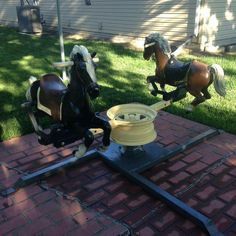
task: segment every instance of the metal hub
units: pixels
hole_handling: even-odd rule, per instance
[[[121,144],[127,146],[137,146],[146,144],[152,142],[156,137],[156,132],[154,128],[153,121],[158,113],[148,106],[141,104],[134,103],[132,104],[124,104],[115,106],[111,108],[107,111],[107,114],[110,119],[110,123],[112,127],[111,137],[116,143]]]

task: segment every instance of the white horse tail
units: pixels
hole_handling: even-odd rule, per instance
[[[209,66],[211,73],[213,77],[214,87],[216,91],[219,95],[224,97],[226,94],[226,85],[224,77],[224,71],[222,67],[220,65],[216,64],[211,64],[213,65]]]
[[[33,76],[30,76],[28,80],[29,80],[30,86],[27,90],[26,92],[26,96],[25,94],[27,101],[32,101],[31,92],[31,87],[33,83],[37,80],[37,78]]]

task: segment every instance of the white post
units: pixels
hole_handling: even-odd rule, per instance
[[[198,36],[199,32],[200,21],[201,7],[201,2],[202,2],[201,0],[197,0],[196,4],[195,19],[194,34],[196,37]]]
[[[61,59],[62,62],[65,62],[65,56],[64,47],[63,34],[61,22],[60,4],[60,0],[57,0],[57,11],[58,25],[59,41],[60,45]],[[65,80],[67,79],[66,70],[67,69],[63,68],[62,73],[62,79]]]

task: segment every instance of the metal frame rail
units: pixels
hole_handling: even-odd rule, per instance
[[[189,206],[174,196],[159,187],[153,182],[141,175],[141,173],[161,162],[165,161],[190,148],[218,134],[221,131],[211,129],[198,135],[182,145],[178,146],[172,150],[168,151],[157,144],[153,143],[145,145],[141,148],[126,148],[113,142],[106,152],[101,152],[97,150],[91,150],[86,155],[81,158],[72,157],[45,168],[26,175],[21,176],[12,187],[5,189],[0,192],[0,195],[6,197],[23,187],[41,180],[54,174],[63,169],[77,166],[87,161],[95,158],[99,158],[109,165],[112,168],[124,175],[131,181],[138,185],[154,197],[159,199],[166,204],[172,209],[176,211],[185,217],[191,220],[195,223],[210,235],[213,236],[222,236],[223,234],[219,232],[213,223],[212,220]]]

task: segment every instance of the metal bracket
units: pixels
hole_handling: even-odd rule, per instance
[[[6,197],[14,193],[21,188],[22,188],[33,183],[38,182],[41,180],[46,178],[64,169],[67,169],[71,167],[74,167],[86,161],[91,160],[97,157],[97,152],[96,150],[92,150],[88,152],[83,157],[79,158],[75,157],[71,157],[67,159],[54,164],[42,169],[40,169],[34,172],[22,176],[14,183],[12,187],[4,189],[0,193],[1,196]]]
[[[6,197],[15,192],[20,188],[41,180],[56,173],[61,170],[76,166],[88,160],[99,158],[117,171],[124,175],[131,181],[138,185],[148,192],[154,197],[159,199],[165,203],[174,210],[178,212],[198,225],[211,236],[223,236],[223,234],[219,232],[211,220],[207,217],[189,206],[174,196],[163,190],[151,181],[139,174],[161,162],[166,161],[187,149],[192,147],[195,145],[220,133],[220,131],[211,129],[191,139],[183,145],[179,145],[175,149],[168,151],[157,144],[153,143],[138,147],[126,147],[113,143],[112,143],[107,151],[103,152],[96,150],[91,151],[81,158],[72,157],[45,168],[23,176],[18,179],[13,186],[2,191],[0,195]]]
[[[186,204],[174,196],[165,191],[159,187],[154,183],[148,179],[141,175],[142,172],[161,162],[166,161],[187,149],[192,147],[197,144],[218,134],[219,134],[219,130],[209,130],[191,139],[183,145],[181,145],[170,151],[167,151],[163,148],[154,143],[145,145],[142,150],[129,150],[123,154],[121,151],[122,147],[119,145],[113,143],[109,149],[105,152],[100,154],[103,158],[106,163],[112,168],[116,170],[125,176],[131,181],[135,183],[151,194],[152,196],[157,198],[182,215],[195,223],[210,235],[213,236],[223,236],[223,234],[219,232],[213,223],[211,219],[190,207]]]

